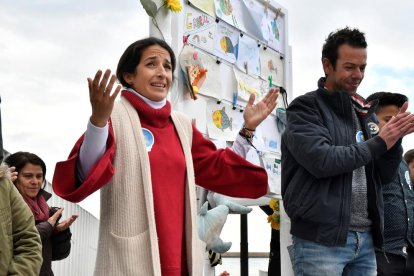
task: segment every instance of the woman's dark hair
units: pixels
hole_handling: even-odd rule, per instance
[[[139,63],[141,59],[143,51],[147,48],[154,45],[158,45],[168,51],[171,59],[172,72],[174,72],[176,65],[176,60],[175,55],[171,47],[163,40],[153,37],[148,38],[139,40],[130,45],[125,51],[119,60],[117,68],[116,75],[119,81],[124,87],[131,88],[131,86],[125,81],[123,77],[125,73],[135,73],[136,67]]]
[[[17,169],[14,170],[19,173],[22,169],[22,168],[28,164],[39,165],[42,169],[43,175],[43,179],[45,179],[46,175],[46,166],[43,160],[35,154],[29,152],[25,152],[19,151],[8,156],[4,161],[9,167],[13,166]]]
[[[331,32],[326,39],[322,51],[322,59],[327,58],[332,65],[335,70],[338,57],[338,48],[342,45],[346,44],[352,47],[356,48],[360,48],[367,49],[367,43],[365,39],[365,34],[357,29],[350,29],[349,27],[345,27],[345,28],[337,30],[336,32]]]

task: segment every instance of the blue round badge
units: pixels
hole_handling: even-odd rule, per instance
[[[362,131],[358,131],[356,134],[356,140],[358,143],[366,141],[365,140],[365,139],[364,135]]]
[[[145,141],[145,145],[148,152],[150,152],[155,141],[154,136],[151,131],[145,128],[142,128],[143,133]]]

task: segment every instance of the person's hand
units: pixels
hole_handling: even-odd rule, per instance
[[[49,217],[48,222],[54,227],[61,216],[63,211],[63,208],[61,208],[57,210],[53,215]]]
[[[117,96],[121,89],[121,85],[117,85],[113,93],[111,94],[114,84],[116,80],[116,76],[114,75],[111,76],[111,72],[108,68],[102,78],[102,71],[98,70],[93,80],[90,78],[88,78],[89,95],[92,108],[92,114],[90,118],[91,123],[95,126],[100,127],[104,127],[108,121],[114,105],[114,102]]]
[[[387,149],[389,149],[401,138],[409,134],[414,132],[414,115],[407,111],[408,106],[408,102],[405,102],[401,108],[400,112],[394,117],[386,124],[382,128],[379,133],[379,136],[383,139],[387,146]]]
[[[57,232],[63,231],[69,228],[72,224],[78,217],[78,215],[72,215],[67,219],[59,223],[55,228]]]
[[[18,176],[18,172],[14,171],[17,169],[13,166],[11,167],[9,167],[9,171],[10,173],[9,178],[14,184],[14,182],[17,178]]]
[[[248,129],[255,130],[258,125],[275,109],[277,103],[277,99],[279,94],[279,88],[272,88],[261,101],[254,105],[255,95],[251,94],[243,115],[244,121],[244,126]]]

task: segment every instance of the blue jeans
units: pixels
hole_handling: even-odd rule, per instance
[[[361,232],[349,231],[348,233],[346,246],[328,247],[314,242],[301,239],[297,237],[293,236],[293,244],[288,249],[292,263],[295,276],[338,276],[345,275],[354,276],[358,275],[365,276],[377,275],[376,261],[373,240],[370,232]]]

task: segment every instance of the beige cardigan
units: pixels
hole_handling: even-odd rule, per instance
[[[100,276],[129,275],[133,276],[142,275],[161,275],[159,248],[155,221],[153,197],[149,160],[138,114],[132,105],[126,100],[121,97],[121,101],[116,103],[111,116],[116,142],[116,152],[114,162],[116,173],[110,182],[101,189],[101,213],[98,249],[95,274]],[[190,275],[202,275],[202,258],[205,246],[198,238],[196,224],[196,200],[193,164],[191,152],[192,134],[192,128],[190,120],[182,114],[173,111],[171,116],[183,148],[186,162],[187,176],[185,191],[185,230],[188,270]]]

